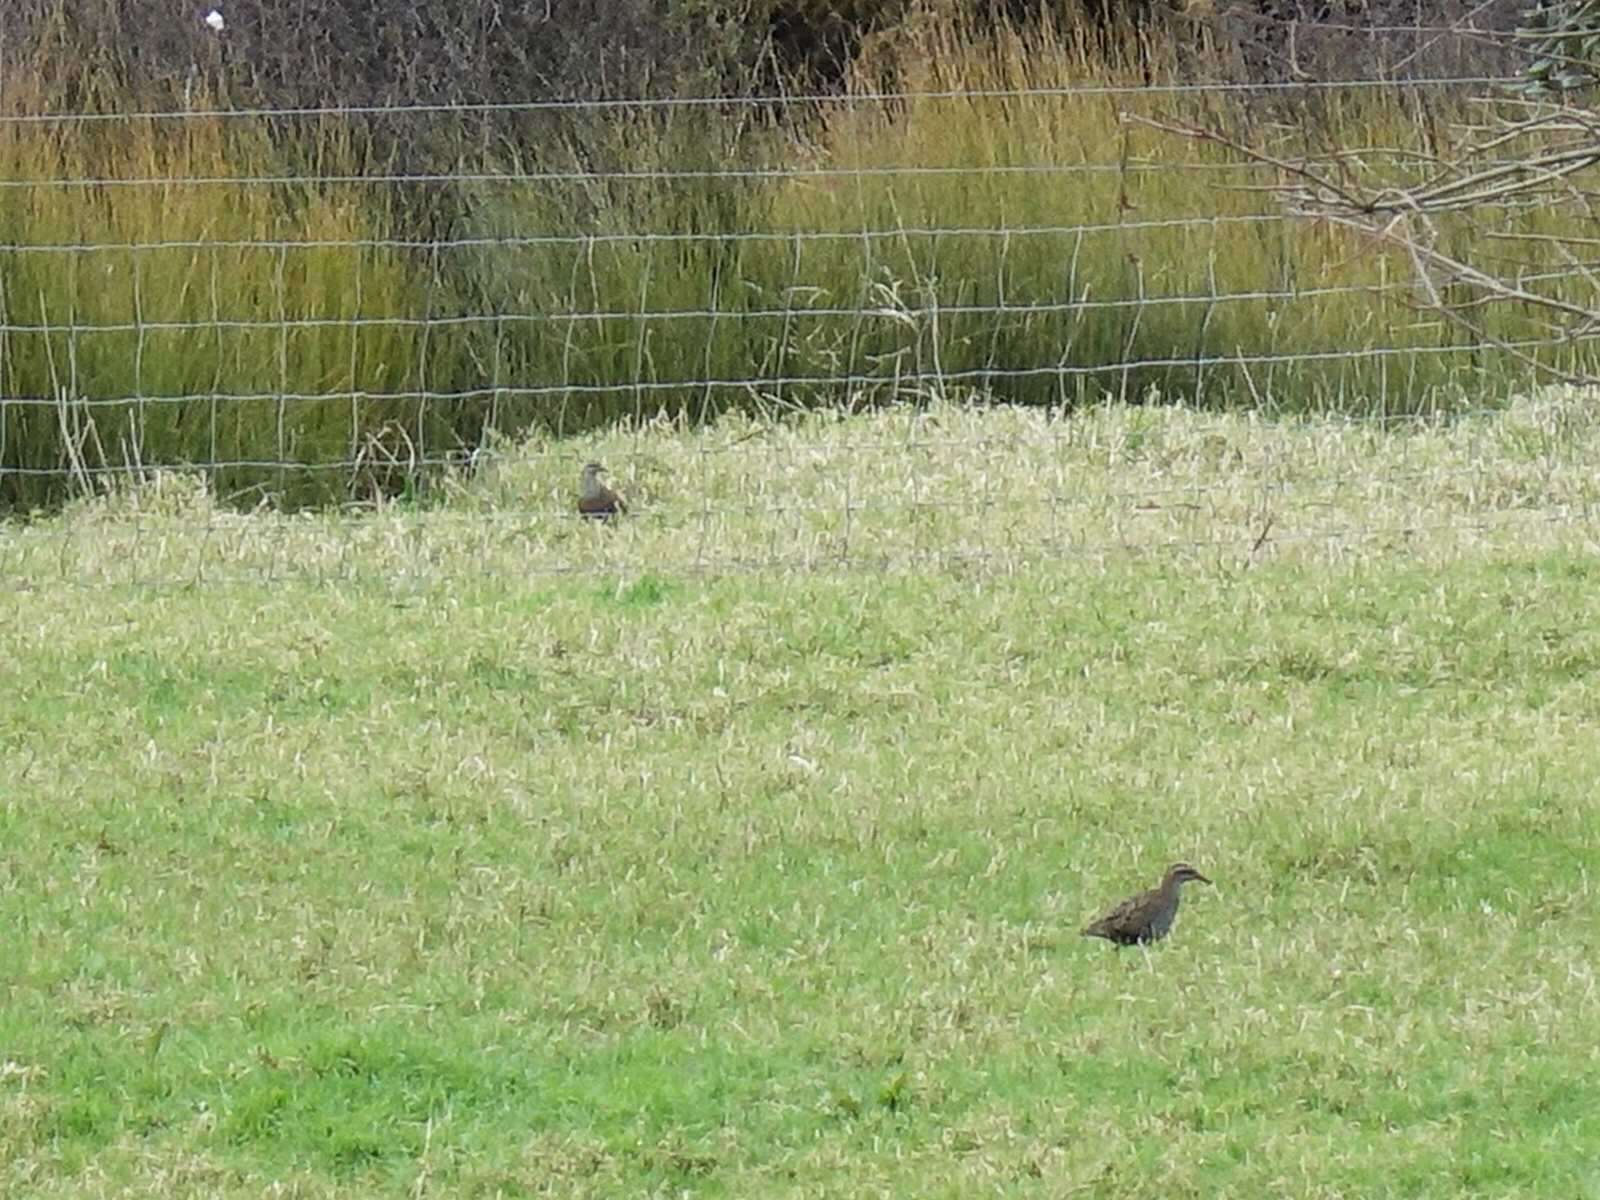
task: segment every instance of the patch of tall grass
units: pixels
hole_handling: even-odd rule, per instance
[[[345,480],[327,465],[350,462],[383,440],[415,446],[448,431],[414,396],[422,379],[423,344],[415,325],[419,281],[396,250],[373,244],[389,232],[389,207],[375,189],[344,187],[342,191],[295,181],[265,128],[250,122],[192,119],[176,122],[0,123],[0,241],[0,503],[45,504],[65,492],[91,490],[101,475],[153,464],[218,463],[213,480],[222,494],[269,492],[284,499],[317,500],[344,494]],[[355,170],[354,155],[335,127],[308,130],[324,174]]]
[[[1435,103],[1421,121],[1413,98],[1375,89],[1307,103],[1302,120],[1212,95],[1138,90],[1159,62],[1116,68],[1067,30],[970,38],[953,22],[929,23],[893,53],[902,100],[878,102],[861,95],[822,107],[805,143],[730,173],[728,150],[657,129],[614,129],[633,150],[631,177],[501,190],[477,210],[481,229],[496,234],[539,229],[569,240],[485,255],[479,269],[498,308],[535,314],[514,339],[520,372],[563,394],[573,425],[667,408],[699,414],[738,404],[802,405],[969,388],[1006,401],[1057,404],[1158,392],[1192,403],[1388,415],[1478,404],[1527,380],[1526,366],[1425,308],[1409,263],[1373,239],[1321,222],[1287,219],[1268,188],[1285,180],[1218,142],[1184,138],[1139,121],[1237,127],[1240,140],[1285,157],[1328,156],[1348,178],[1403,180],[1436,155],[1440,126],[1480,118],[1461,100]],[[1480,212],[1438,221],[1438,238],[1472,257],[1476,227],[1527,230],[1567,219],[1561,212]],[[1549,336],[1532,314],[1506,309],[1483,316],[1489,337],[1512,342]],[[1097,84],[1132,89],[1086,95]]]
[[[953,18],[928,18],[875,48],[851,91],[790,122],[748,105],[605,109],[544,138],[536,162],[506,147],[541,141],[513,137],[460,152],[472,169],[441,207],[450,237],[421,230],[387,182],[359,183],[370,158],[338,124],[219,121],[0,124],[0,465],[0,503],[23,507],[92,488],[96,472],[185,463],[213,465],[218,494],[302,503],[396,488],[428,461],[534,425],[556,435],[663,412],[703,419],[734,407],[763,411],[951,395],[1054,405],[1155,394],[1189,403],[1294,412],[1403,413],[1482,404],[1526,381],[1526,365],[1492,344],[1549,337],[1535,314],[1506,306],[1480,314],[1488,342],[1424,307],[1409,262],[1349,229],[1285,218],[1269,187],[1283,180],[1229,146],[1158,129],[1137,118],[1237,129],[1237,140],[1288,158],[1314,154],[1350,180],[1403,179],[1440,160],[1440,139],[1479,114],[1460,99],[1422,103],[1393,89],[1320,96],[1304,106],[1140,86],[1177,73],[1147,45],[1137,58],[1064,29],[974,34]],[[1439,243],[1468,261],[1485,250],[1481,229],[1546,234],[1572,219],[1561,209],[1484,210],[1435,222]],[[1559,265],[1534,244],[1520,270]],[[48,109],[10,95],[6,111]],[[889,79],[898,99],[871,95]]]
[[[792,369],[793,339],[777,335],[765,311],[783,302],[770,273],[787,252],[782,239],[768,240],[778,187],[765,172],[782,171],[800,150],[786,130],[748,128],[737,116],[685,108],[660,113],[623,110],[590,130],[584,141],[555,146],[540,164],[510,163],[506,178],[476,190],[466,203],[472,244],[454,259],[453,273],[469,290],[468,305],[503,319],[466,326],[477,360],[493,364],[497,426],[520,429],[537,422],[556,435],[668,411],[703,417],[722,411],[746,389],[705,382],[766,380]]]

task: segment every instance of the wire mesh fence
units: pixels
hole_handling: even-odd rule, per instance
[[[1579,399],[1557,429],[1532,434],[1507,404],[1549,373],[1569,379],[1588,373],[1589,333],[1528,304],[1499,304],[1364,228],[1284,204],[1285,164],[1365,193],[1434,184],[1456,160],[1518,166],[1505,130],[1535,110],[1500,73],[1424,77],[943,88],[770,97],[187,109],[0,114],[0,501],[16,515],[74,500],[87,534],[52,529],[60,577],[193,581],[236,567],[258,578],[359,576],[369,538],[399,537],[426,562],[471,541],[481,561],[538,574],[655,560],[678,569],[992,563],[1161,549],[1256,556],[1293,545],[1383,544],[1441,526],[1470,531],[1588,527],[1592,484],[1564,445]],[[1259,418],[1337,417],[1332,438],[1483,427],[1526,473],[1510,500],[1482,484],[1497,468],[1448,453],[1418,469],[1380,450],[1341,458],[1346,477],[1283,482],[1260,456],[1187,478],[1094,466],[1078,433],[1177,404],[1169,438],[1259,439]],[[1574,309],[1592,303],[1591,268],[1566,234],[1590,216],[1582,179],[1536,206],[1502,199],[1428,221],[1428,242]],[[351,122],[484,116],[511,122],[555,112],[590,119],[623,114],[634,142],[556,146],[538,162],[486,141],[446,171],[386,169],[352,147]],[[629,520],[602,532],[578,521],[571,502],[578,464],[598,453],[644,501]],[[44,580],[43,533],[12,526],[0,538],[11,578]],[[906,435],[900,425],[953,405],[989,415],[955,438]],[[199,541],[179,545],[160,494],[180,494]],[[1019,431],[995,435],[995,405],[1019,406]],[[1409,37],[1464,36],[1459,24],[1405,27]],[[848,435],[815,414],[858,413]],[[1571,126],[1541,134],[1571,147]]]

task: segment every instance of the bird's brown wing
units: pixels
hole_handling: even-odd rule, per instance
[[[1100,918],[1084,928],[1083,935],[1100,937],[1115,941],[1121,941],[1136,937],[1139,929],[1143,923],[1144,911],[1150,898],[1149,893],[1143,893],[1124,901]]]
[[[627,511],[627,507],[621,496],[609,489],[603,489],[599,495],[587,498],[579,498],[578,511],[583,516],[598,519],[607,519],[613,516]]]

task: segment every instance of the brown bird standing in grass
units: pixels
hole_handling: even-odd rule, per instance
[[[1186,863],[1178,863],[1169,868],[1160,886],[1130,898],[1084,929],[1082,935],[1104,938],[1119,946],[1150,943],[1167,935],[1174,922],[1179,903],[1181,885],[1195,880],[1209,884],[1210,880]]]
[[[626,513],[627,507],[623,497],[600,480],[606,472],[605,468],[597,462],[589,462],[582,470],[577,508],[581,517],[594,520],[608,521],[619,514]]]

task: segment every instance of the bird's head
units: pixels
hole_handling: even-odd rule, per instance
[[[1188,864],[1180,862],[1170,867],[1166,874],[1165,885],[1180,885],[1187,882],[1196,881],[1210,884],[1212,881]]]
[[[601,477],[607,474],[605,467],[598,462],[592,461],[583,466],[581,478],[581,488],[585,496],[592,496],[598,493],[601,487]]]

